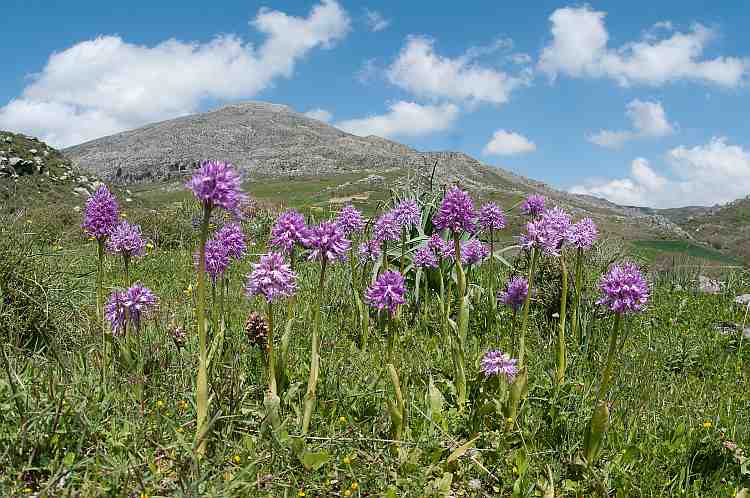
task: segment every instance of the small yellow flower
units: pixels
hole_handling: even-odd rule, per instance
[[[357,490],[358,488],[358,484],[357,482],[353,482],[350,487],[351,487],[352,490]]]
[[[178,427],[176,430],[176,432],[181,433],[183,432],[183,428],[182,427]]]
[[[344,491],[343,495],[346,497],[347,497],[351,496],[352,492],[348,489]]]
[[[241,462],[241,456],[239,455],[234,455],[233,459],[231,460],[236,464],[240,464]]]
[[[162,400],[158,400],[156,403],[156,407],[158,408],[162,408],[164,406],[164,402]]]
[[[148,495],[145,493],[141,493],[140,498],[148,498]]]
[[[344,457],[343,462],[346,465],[350,465],[351,463],[351,459],[348,457]]]
[[[520,472],[518,472],[518,468],[514,465],[512,469],[513,474],[517,474],[516,475]]]
[[[301,497],[307,496],[306,495],[306,494],[304,490],[299,490],[298,492],[298,496]]]
[[[154,245],[150,242],[148,242],[145,247],[146,247],[147,251],[148,249],[149,251],[154,249]]]
[[[26,221],[27,224],[32,224],[33,222],[33,221],[29,219],[29,220]]]
[[[30,488],[27,487],[23,489],[23,491],[25,494],[29,494],[32,493],[33,490]]]
[[[120,214],[120,217],[123,218],[127,218],[127,214],[124,212]]]
[[[178,409],[182,411],[186,410],[188,406],[188,405],[187,401],[183,400],[180,400],[177,405]]]
[[[347,421],[348,420],[344,417],[342,415],[339,419],[340,423],[346,423]]]
[[[186,288],[184,292],[186,295],[190,295],[192,293],[193,289],[193,288],[192,284],[189,284],[187,288]]]
[[[703,427],[707,429],[712,427],[712,422],[710,421],[704,421],[702,425]]]

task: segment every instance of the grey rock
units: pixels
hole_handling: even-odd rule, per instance
[[[5,142],[8,143],[12,143],[13,141],[12,137],[8,136],[5,137]]]
[[[734,302],[739,305],[746,306],[750,305],[750,294],[743,294],[735,297]]]
[[[703,293],[712,294],[717,294],[721,292],[723,284],[724,283],[710,278],[703,275],[698,276],[698,290]]]
[[[15,166],[22,162],[23,161],[21,158],[17,157],[11,157],[9,160],[9,165],[11,166]]]
[[[30,154],[35,155],[39,152],[37,151],[39,150],[31,148],[33,149],[29,149],[29,153],[32,153]]]
[[[89,193],[87,189],[83,187],[77,187],[73,188],[73,193],[77,195],[86,197],[90,194]]]

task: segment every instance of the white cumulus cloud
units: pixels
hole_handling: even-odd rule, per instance
[[[385,18],[380,12],[373,10],[365,9],[365,20],[367,25],[372,32],[376,32],[381,31],[387,28],[390,24],[390,20]]]
[[[674,133],[674,125],[670,123],[660,102],[652,102],[635,99],[627,104],[625,114],[631,122],[633,129],[616,131],[608,130],[602,130],[587,137],[591,142],[604,147],[618,148],[631,139],[662,137]]]
[[[306,116],[327,123],[331,121],[332,117],[331,112],[321,108],[316,108],[308,111],[303,114]]]
[[[396,59],[387,70],[387,77],[391,83],[419,97],[457,101],[481,102],[500,104],[507,102],[512,91],[529,83],[529,73],[523,70],[517,75],[511,75],[500,70],[480,65],[473,58],[477,55],[471,51],[464,56],[453,58],[442,56],[435,52],[433,39],[412,35],[407,41]]]
[[[536,145],[531,141],[522,135],[517,133],[501,129],[494,132],[492,140],[483,148],[483,154],[488,155],[497,155],[502,156],[522,154],[531,152],[536,150]]]
[[[742,82],[750,65],[750,59],[724,56],[708,59],[703,57],[705,48],[716,36],[714,30],[696,23],[686,32],[674,32],[670,22],[659,22],[639,40],[614,48],[608,47],[609,35],[604,22],[605,12],[592,10],[589,6],[559,8],[550,15],[552,40],[542,51],[538,65],[539,69],[554,78],[560,73],[575,77],[611,78],[623,86],[641,84],[657,86],[679,80],[690,80],[715,84],[727,87],[736,87]]]
[[[670,167],[670,175],[658,174],[646,159],[638,158],[632,161],[630,175],[626,178],[590,182],[570,188],[570,192],[591,195],[605,198],[620,204],[646,206],[662,208],[690,205],[706,205],[723,204],[750,194],[750,152],[741,146],[729,144],[726,138],[714,137],[707,144],[692,147],[680,146],[669,150],[666,155],[666,160]]]
[[[57,146],[70,145],[155,121],[195,112],[204,99],[224,100],[251,97],[272,85],[275,79],[292,77],[295,63],[316,48],[328,48],[346,35],[350,28],[349,16],[335,0],[321,0],[303,19],[263,7],[249,24],[266,37],[257,47],[235,35],[219,35],[207,43],[187,42],[170,39],[153,46],[138,45],[127,42],[118,36],[103,36],[83,42],[51,55],[47,64],[19,96],[0,109],[0,127],[39,136]]]
[[[447,103],[436,105],[422,105],[414,102],[398,101],[389,106],[388,112],[384,114],[342,121],[335,124],[338,128],[353,134],[361,136],[373,135],[388,138],[399,136],[422,136],[445,130],[451,127],[459,115],[459,108],[455,104]]]

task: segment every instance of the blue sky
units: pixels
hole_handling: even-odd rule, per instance
[[[33,134],[62,146],[227,103],[251,99],[287,104],[356,134],[379,134],[424,150],[460,150],[487,162],[564,189],[606,197],[617,202],[661,207],[722,203],[750,194],[750,127],[748,97],[750,5],[732,1],[707,3],[694,1],[569,3],[508,1],[434,2],[427,10],[421,2],[369,1],[202,2],[148,1],[113,2],[5,0],[0,21],[0,58],[4,65],[0,83],[0,128]]]

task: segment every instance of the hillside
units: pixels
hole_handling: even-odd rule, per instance
[[[434,185],[458,182],[481,197],[498,200],[506,206],[514,204],[531,192],[540,193],[571,209],[576,217],[591,216],[605,226],[610,235],[631,239],[672,238],[684,239],[688,236],[676,225],[658,214],[643,214],[596,198],[565,193],[499,168],[491,167],[460,152],[421,152],[399,143],[374,136],[359,137],[293,111],[288,106],[259,102],[248,102],[228,106],[204,113],[181,117],[95,140],[63,150],[76,166],[117,184],[136,186],[143,193],[158,197],[161,191],[171,192],[202,158],[218,158],[229,161],[242,170],[248,180],[263,178],[262,182],[250,182],[249,191],[282,203],[309,202],[325,203],[342,199],[379,200],[391,188],[415,179],[425,185],[434,179]]]
[[[740,257],[746,264],[750,264],[750,196],[735,201],[724,206],[709,209],[704,212],[688,217],[681,224],[695,239],[706,243],[717,250]]]

